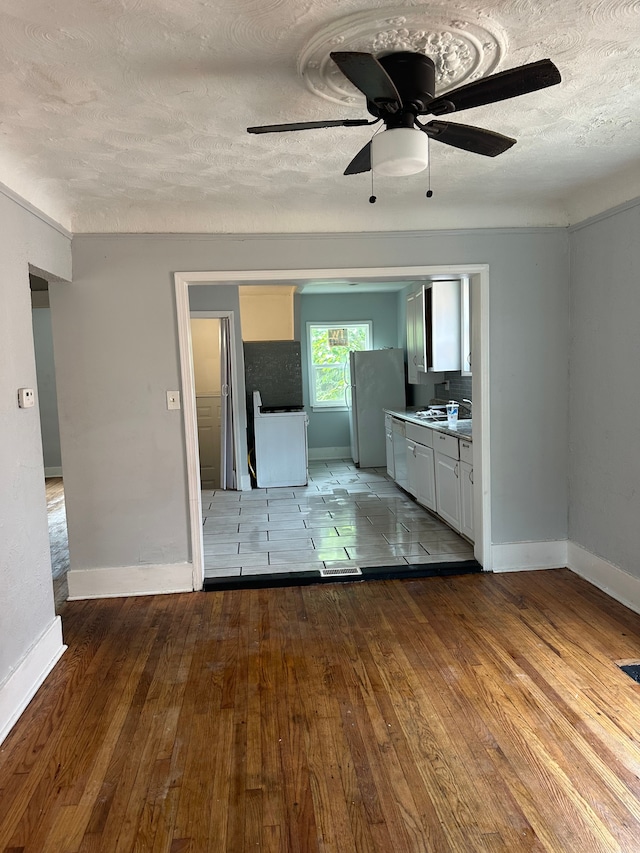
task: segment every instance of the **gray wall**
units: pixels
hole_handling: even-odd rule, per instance
[[[0,629],[0,687],[55,619],[46,509],[42,449],[38,408],[20,410],[17,404],[17,388],[36,387],[36,376],[29,277],[29,263],[48,273],[65,278],[71,275],[70,240],[46,222],[0,192],[0,555],[0,583],[2,590]]]
[[[310,448],[337,447],[349,447],[350,439],[348,413],[344,411],[312,411],[310,407],[310,397],[308,367],[308,352],[306,326],[307,322],[373,321],[372,348],[398,347],[397,294],[392,292],[379,293],[329,294],[324,295],[302,294],[300,298],[300,309],[304,400],[309,416],[308,440]]]
[[[570,499],[569,534],[573,542],[640,578],[636,533],[640,511],[640,430],[638,376],[640,355],[640,201],[577,229],[571,234],[571,299],[569,493]]]
[[[50,308],[46,307],[33,308],[32,317],[36,364],[38,398],[45,473],[50,473],[50,469],[60,469],[62,465],[61,457],[53,344],[51,317]]]
[[[165,390],[180,387],[173,271],[302,268],[342,267],[469,263],[488,263],[491,268],[491,383],[493,524],[492,542],[565,539],[567,532],[566,468],[568,371],[568,236],[563,229],[481,231],[453,233],[290,236],[78,236],[74,238],[74,284],[52,294],[62,449],[64,458],[72,568],[178,562],[189,558],[185,461],[181,413],[165,411]]]

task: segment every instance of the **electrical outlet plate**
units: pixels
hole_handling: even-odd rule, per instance
[[[20,408],[29,408],[34,407],[35,403],[35,396],[34,389],[28,388],[18,388],[18,404]]]

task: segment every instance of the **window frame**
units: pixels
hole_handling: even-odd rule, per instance
[[[369,320],[329,321],[315,321],[307,321],[306,327],[307,365],[309,388],[309,401],[312,411],[346,411],[350,408],[346,403],[340,404],[334,401],[317,401],[316,396],[316,367],[323,366],[314,364],[312,352],[312,329],[340,329],[356,327],[365,327],[366,343],[365,350],[373,349],[373,321]],[[350,380],[349,372],[350,368],[348,357],[345,362],[340,363],[347,374],[346,378]],[[349,382],[344,386],[349,388]]]

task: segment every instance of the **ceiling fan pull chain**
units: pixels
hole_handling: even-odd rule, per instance
[[[428,155],[428,164],[427,168],[428,182],[428,189],[425,196],[429,199],[433,197],[433,192],[431,188],[431,158],[430,147],[431,139],[427,135],[428,145],[427,151]]]
[[[373,205],[376,201],[376,197],[374,193],[374,171],[372,167],[371,169],[371,195],[369,198],[369,202]]]

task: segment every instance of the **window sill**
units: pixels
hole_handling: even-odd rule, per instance
[[[345,412],[350,409],[346,406],[311,406],[312,412],[316,412],[320,413],[325,412],[333,413],[334,412]]]

